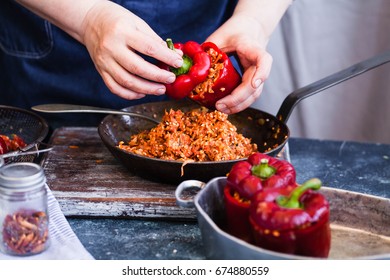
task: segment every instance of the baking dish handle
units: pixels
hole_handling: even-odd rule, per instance
[[[194,207],[194,198],[199,191],[205,186],[205,183],[201,181],[195,180],[188,180],[184,181],[178,185],[175,191],[176,204],[182,207],[189,208]]]

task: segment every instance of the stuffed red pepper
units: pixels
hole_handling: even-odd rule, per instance
[[[227,219],[227,229],[229,233],[246,241],[252,242],[252,234],[249,222],[249,211],[250,201],[253,195],[262,189],[271,187],[276,188],[282,188],[290,185],[295,186],[296,174],[294,167],[287,161],[277,159],[261,153],[253,153],[247,160],[236,163],[232,168],[227,178],[227,184],[224,190],[224,196]]]
[[[201,45],[193,41],[189,41],[184,44],[181,43],[173,44],[172,40],[167,39],[167,44],[170,49],[180,49],[183,53],[183,64],[181,68],[176,68],[163,64],[159,66],[174,73],[177,77],[175,82],[171,84],[166,84],[166,94],[174,99],[179,99],[187,97],[210,109],[215,109],[215,104],[218,100],[231,93],[241,82],[241,78],[228,56],[222,51],[212,42],[206,42]]]
[[[303,256],[324,258],[328,257],[331,243],[331,236],[329,218],[329,204],[325,197],[317,191],[321,186],[321,180],[314,178],[299,186],[295,186],[284,188],[271,188],[265,189],[259,192],[252,198],[251,202],[249,219],[253,232],[255,244],[263,248],[284,253],[299,255]]]

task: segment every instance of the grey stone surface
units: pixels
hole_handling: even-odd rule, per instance
[[[135,259],[156,260],[163,259],[168,260],[179,259],[205,259],[201,234],[196,222],[144,220],[116,219],[92,219],[68,218],[69,223],[85,247],[96,259],[107,260],[126,260]],[[367,143],[313,140],[292,138],[289,142],[292,163],[296,168],[298,184],[310,178],[317,177],[321,179],[324,186],[337,188],[390,198],[390,145]]]

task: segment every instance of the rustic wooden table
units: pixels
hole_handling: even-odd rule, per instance
[[[156,182],[152,182],[133,175],[114,158],[101,141],[96,128],[78,127],[67,127],[55,130],[51,138],[53,149],[43,160],[43,167],[45,171],[48,184],[59,202],[63,212],[67,216],[108,217],[151,218],[170,220],[195,220],[195,210],[177,207],[174,195],[176,186]]]

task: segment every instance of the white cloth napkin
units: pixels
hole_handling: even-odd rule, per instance
[[[4,254],[0,252],[0,260],[10,260],[15,259],[26,260],[30,259],[41,260],[84,260],[82,259],[90,260],[95,258],[87,251],[73,231],[62,212],[58,203],[58,202],[46,184],[46,187],[48,194],[49,229],[50,246],[45,251],[39,254],[31,256],[13,256]]]

